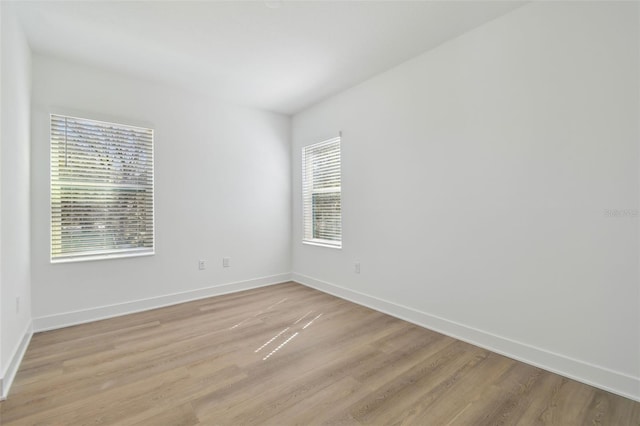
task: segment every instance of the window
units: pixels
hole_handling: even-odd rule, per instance
[[[341,162],[340,137],[320,143],[303,147],[303,211],[304,233],[303,242],[341,248]]]
[[[52,114],[50,118],[51,182],[51,262],[59,262],[154,254],[154,249],[153,130],[117,124]]]

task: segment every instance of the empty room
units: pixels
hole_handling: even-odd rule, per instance
[[[0,425],[516,425],[640,425],[640,1],[22,1],[0,0]]]

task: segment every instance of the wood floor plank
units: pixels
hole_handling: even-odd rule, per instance
[[[480,401],[485,393],[477,390],[478,383],[483,383],[486,387],[512,367],[517,362],[494,353],[488,353],[488,355],[472,368],[465,371],[461,378],[446,389],[440,389],[437,394],[428,395],[429,401],[418,401],[402,418],[401,424],[434,424],[445,425],[452,422],[464,412],[468,410],[467,414],[473,413],[472,405],[484,408],[484,404]]]
[[[190,426],[199,425],[516,425],[605,425],[640,426],[640,403],[592,387],[488,351],[292,282],[201,300],[37,334],[32,339],[8,399],[0,403],[0,425],[49,425]]]
[[[147,417],[140,421],[132,424],[134,426],[156,426],[160,425],[167,426],[191,426],[200,424],[198,418],[196,417],[190,404],[188,403],[181,405],[168,408],[163,410],[152,416]]]
[[[453,374],[470,362],[477,355],[472,351],[463,350],[469,346],[462,342],[455,342],[429,357],[422,360],[410,369],[393,377],[383,386],[371,392],[350,411],[352,416],[363,423],[369,423],[379,420],[383,423],[388,423],[399,416],[420,397],[422,392],[433,389],[451,378]]]

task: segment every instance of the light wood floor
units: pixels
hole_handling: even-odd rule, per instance
[[[320,424],[493,425],[497,424],[614,425],[640,425],[640,404],[490,352],[294,283],[272,286],[34,335],[8,399],[0,404],[0,424],[5,425],[267,425]]]

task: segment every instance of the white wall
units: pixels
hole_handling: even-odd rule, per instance
[[[33,64],[32,148],[32,260],[33,306],[36,328],[43,329],[159,305],[288,279],[290,270],[290,121],[288,117],[224,104],[179,90],[103,70],[34,55]],[[110,121],[149,126],[155,129],[155,198],[156,256],[51,265],[49,258],[49,114],[56,111]],[[222,268],[222,256],[231,257],[231,268]],[[207,260],[207,270],[198,271],[198,259]],[[223,286],[248,280],[240,286]],[[176,293],[186,293],[176,297],[163,297]]]
[[[24,347],[25,336],[30,336],[31,314],[30,265],[30,201],[29,197],[30,185],[30,94],[31,90],[30,63],[30,50],[9,3],[0,2],[1,16],[1,86],[0,175],[0,298],[0,374],[4,384],[0,397],[6,393],[6,388],[12,380]],[[16,305],[16,298],[20,299],[19,310]]]
[[[4,371],[4,364],[2,358],[2,349],[3,345],[2,342],[3,338],[2,327],[3,322],[2,319],[3,312],[1,299],[2,299],[2,246],[1,242],[2,232],[2,208],[1,210],[2,185],[1,174],[0,176],[0,398],[4,397],[3,383]],[[0,164],[1,166],[2,152],[2,119],[3,121],[2,113],[3,105],[2,101],[3,95],[2,84],[3,66],[2,68],[3,60],[3,54],[4,50],[1,45],[3,37],[3,7],[0,3]]]
[[[640,400],[640,316],[638,224],[639,59],[638,3],[543,2],[530,4],[466,34],[293,117],[293,268],[295,280],[365,303],[481,345]],[[343,250],[302,245],[300,147],[334,136],[343,131]],[[354,274],[354,261],[361,261],[362,274]],[[608,217],[611,209],[622,217]]]

